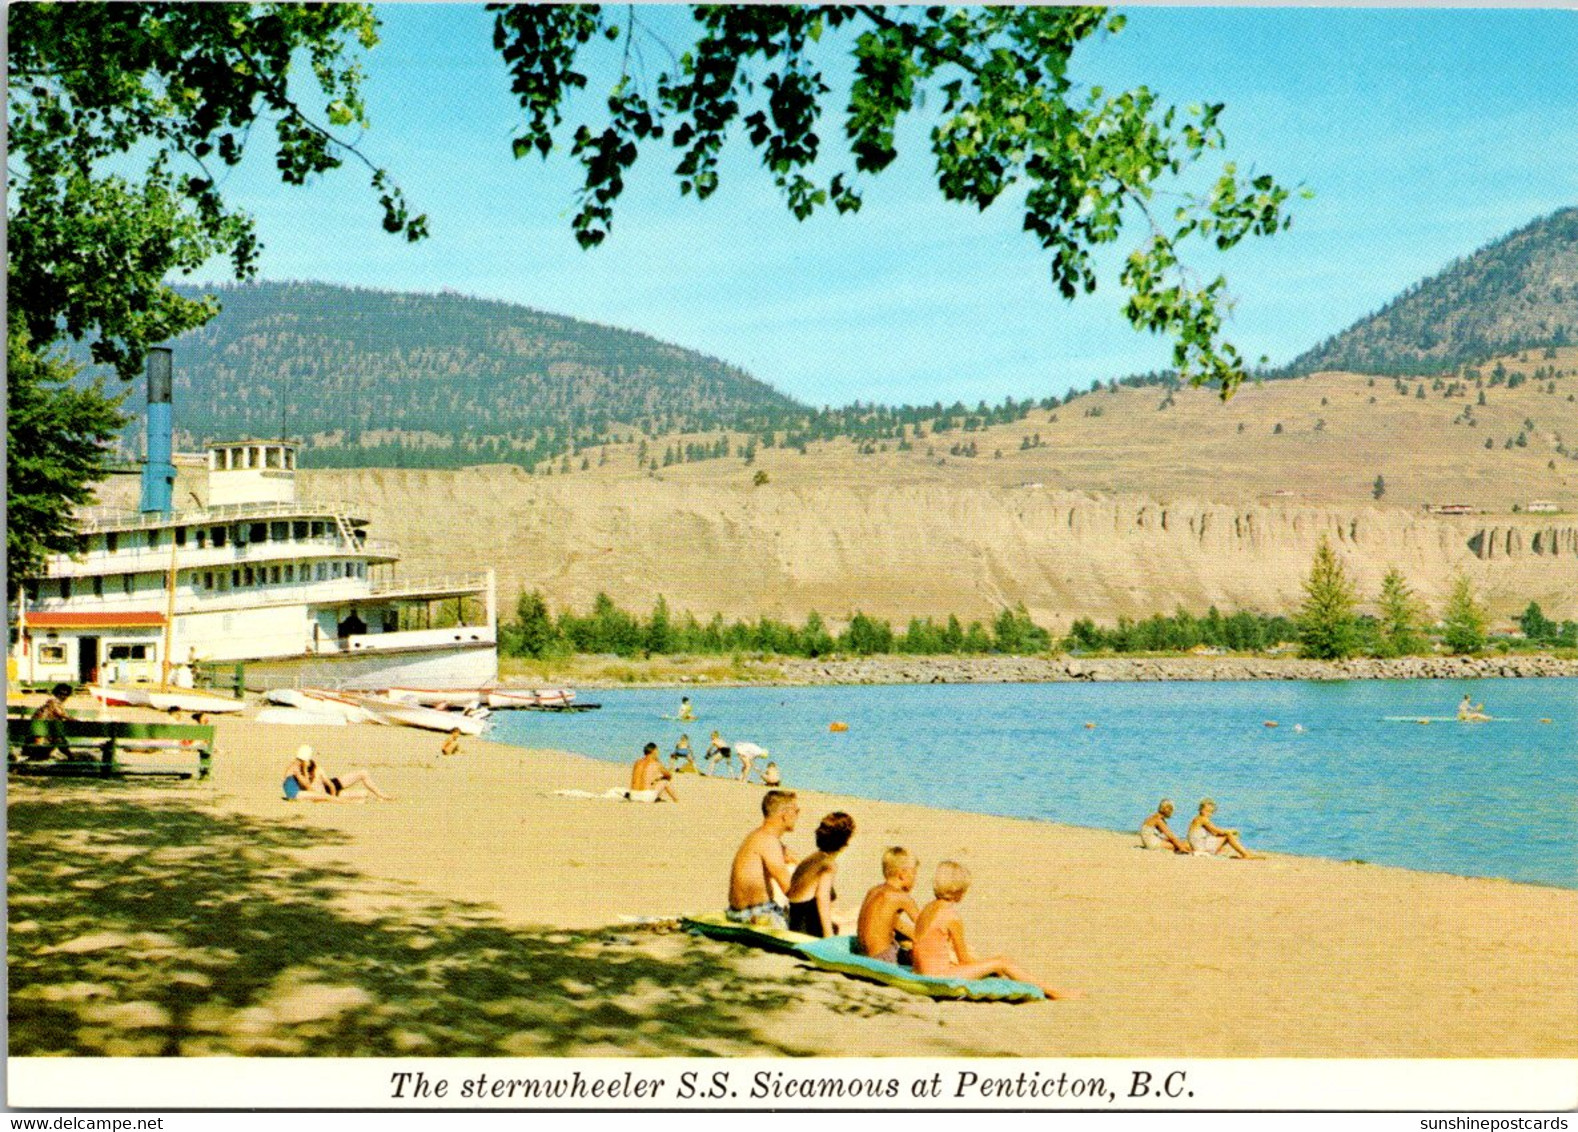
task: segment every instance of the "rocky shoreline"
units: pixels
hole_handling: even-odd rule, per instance
[[[1578,678],[1578,660],[1534,655],[1485,657],[1410,657],[1390,659],[1360,658],[1337,661],[1263,657],[1007,657],[880,657],[829,659],[772,658],[758,679],[723,680],[700,675],[652,681],[669,684],[873,685],[878,684],[1074,682],[1518,678],[1557,677]],[[617,686],[630,681],[579,680],[582,687]]]

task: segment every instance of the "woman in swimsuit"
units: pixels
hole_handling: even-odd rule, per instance
[[[311,801],[362,801],[364,796],[345,797],[345,791],[361,786],[376,799],[383,801],[393,801],[392,797],[382,792],[366,771],[359,770],[340,776],[331,777],[324,774],[310,745],[304,744],[299,748],[286,774],[287,797],[299,797]],[[298,789],[293,793],[287,788],[292,781]]]
[[[789,904],[789,930],[820,937],[835,935],[836,926],[832,914],[832,905],[836,898],[834,887],[837,855],[847,846],[855,830],[855,820],[847,813],[833,812],[823,818],[815,833],[817,850],[799,864],[792,875],[787,897]]]
[[[913,946],[914,971],[923,975],[970,980],[999,976],[1039,986],[1049,999],[1080,997],[1079,992],[1061,990],[1040,982],[1004,955],[975,960],[965,941],[963,923],[957,909],[972,881],[968,870],[957,862],[945,861],[938,865],[934,881],[935,900],[922,909],[915,923]]]

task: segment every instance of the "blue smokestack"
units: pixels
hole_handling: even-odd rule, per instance
[[[172,462],[173,413],[172,408],[172,350],[156,346],[148,352],[147,364],[146,458],[141,481],[141,512],[171,514],[175,469]]]

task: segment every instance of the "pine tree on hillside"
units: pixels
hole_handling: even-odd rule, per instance
[[[1398,568],[1392,566],[1383,577],[1378,604],[1378,624],[1383,655],[1396,657],[1416,653],[1424,649],[1425,641],[1420,632],[1420,624],[1425,611]]]
[[[1451,653],[1461,655],[1477,653],[1485,647],[1489,613],[1476,597],[1472,582],[1466,574],[1458,574],[1443,611],[1443,642]]]
[[[1356,598],[1354,588],[1324,535],[1315,553],[1310,575],[1304,586],[1306,597],[1296,621],[1302,656],[1318,659],[1339,659],[1352,655],[1357,645]]]

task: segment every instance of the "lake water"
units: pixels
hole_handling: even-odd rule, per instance
[[[1217,823],[1238,828],[1251,848],[1578,888],[1578,679],[1511,679],[1466,681],[1172,682],[689,689],[699,719],[687,726],[662,717],[677,712],[680,689],[585,691],[603,710],[575,715],[500,711],[491,739],[525,746],[557,748],[628,764],[649,739],[667,755],[683,730],[700,756],[714,727],[730,741],[752,741],[770,750],[787,786],[1116,830],[1134,830],[1164,793],[1178,803],[1173,825],[1181,836],[1201,796],[1218,801]],[[1446,718],[1422,726],[1414,717],[1450,717],[1465,693],[1499,720],[1467,725]],[[833,720],[849,724],[847,733],[829,733]]]

